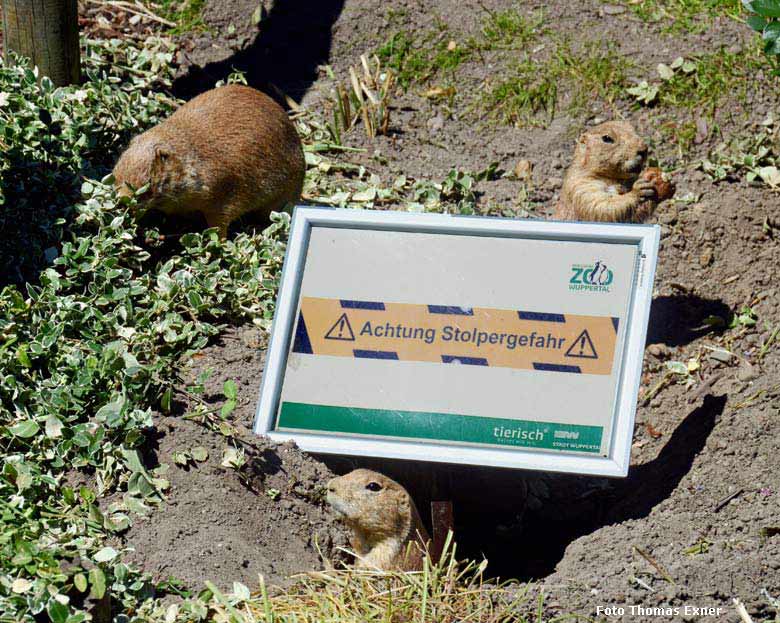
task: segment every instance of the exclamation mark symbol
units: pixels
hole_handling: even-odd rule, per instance
[[[354,341],[355,339],[353,331],[346,313],[343,313],[325,335],[325,339],[348,341]]]
[[[597,359],[598,355],[596,351],[593,343],[587,330],[583,330],[573,341],[564,356],[575,358],[580,358]]]

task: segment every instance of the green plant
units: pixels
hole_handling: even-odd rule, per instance
[[[81,88],[55,89],[48,79],[37,80],[37,72],[20,59],[0,66],[0,211],[0,228],[3,232],[0,248],[0,285],[36,280],[39,269],[53,260],[59,253],[58,243],[73,215],[72,206],[78,199],[83,176],[101,177],[109,170],[117,151],[134,133],[158,122],[172,110],[173,100],[150,89],[154,86],[162,87],[170,84],[171,43],[162,39],[149,39],[144,50],[120,46],[118,41],[87,44],[84,63],[87,80]]]
[[[780,76],[780,0],[743,0],[742,4],[750,14],[747,19],[747,24],[754,30],[760,33],[764,52],[772,63],[774,75]]]
[[[728,142],[720,145],[698,164],[702,170],[717,181],[733,177],[739,177],[743,175],[748,182],[762,182],[774,187],[780,185],[780,158],[780,127],[771,115],[759,124],[754,126],[745,134],[732,137]]]
[[[714,18],[721,16],[736,18],[740,12],[740,0],[639,0],[628,4],[629,8],[641,19],[648,22],[661,22],[663,31],[676,34],[683,32],[699,33],[704,32],[710,27]]]
[[[489,12],[483,24],[482,31],[482,40],[476,39],[472,42],[473,46],[479,49],[514,49],[526,47],[548,31],[544,26],[544,18],[541,14],[528,18],[515,9],[509,9],[503,11]]]
[[[587,42],[576,51],[566,39],[556,40],[548,58],[541,60],[528,53],[509,71],[509,77],[500,81],[489,90],[484,98],[483,107],[493,116],[504,122],[520,126],[539,123],[539,116],[543,116],[542,123],[553,116],[559,107],[562,93],[566,93],[565,111],[578,113],[594,98],[607,102],[613,101],[620,96],[627,83],[627,72],[631,65],[630,61],[618,54],[612,46],[593,41]]]
[[[399,31],[392,35],[388,41],[376,50],[376,55],[384,66],[391,68],[397,75],[399,85],[406,90],[413,84],[424,83],[436,76],[452,76],[459,66],[470,58],[473,50],[470,45],[463,45],[448,36],[449,30],[447,26],[440,22],[437,27],[424,34],[419,40],[414,40],[406,31]]]
[[[150,596],[148,582],[122,562],[123,553],[106,546],[106,539],[129,528],[133,515],[162,499],[168,486],[164,466],[150,471],[138,455],[154,406],[169,407],[178,361],[204,346],[224,322],[253,321],[266,328],[271,321],[274,292],[283,256],[288,217],[280,214],[264,235],[240,235],[226,243],[212,230],[181,236],[175,249],[162,253],[156,231],[139,231],[134,198],[118,198],[109,176],[100,181],[84,178],[101,170],[127,137],[172,111],[173,101],[151,89],[168,77],[169,47],[154,39],[138,50],[117,41],[88,45],[86,83],[56,90],[22,63],[0,66],[0,92],[10,95],[0,113],[5,154],[0,164],[0,187],[6,219],[49,213],[68,216],[68,226],[41,232],[24,251],[31,253],[29,272],[41,261],[36,252],[46,244],[53,249],[39,277],[21,289],[10,284],[0,291],[0,445],[3,449],[0,473],[0,620],[28,621],[45,611],[53,622],[79,623],[92,602],[110,598],[116,610],[132,610]],[[89,472],[89,486],[69,487],[66,475],[74,469]],[[66,176],[68,185],[53,193],[52,176]],[[204,457],[202,449],[192,448],[187,455],[197,461]],[[98,498],[115,492],[113,504],[98,504]],[[21,214],[16,199],[25,193],[28,199]],[[42,119],[60,124],[56,134]],[[19,162],[42,163],[21,168]]]
[[[158,5],[161,16],[176,25],[171,27],[170,34],[180,34],[194,30],[203,30],[205,27],[202,17],[202,12],[205,5],[205,0],[160,0]],[[257,19],[257,16],[253,16],[253,20]]]

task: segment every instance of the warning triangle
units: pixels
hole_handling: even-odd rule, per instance
[[[587,330],[583,330],[579,336],[574,341],[565,354],[566,357],[579,358],[598,359],[598,356],[592,341]]]
[[[355,341],[354,334],[346,313],[343,313],[335,323],[328,331],[325,336],[325,339],[348,341]]]

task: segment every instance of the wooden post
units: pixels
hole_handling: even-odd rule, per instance
[[[2,0],[3,14],[4,43],[6,54],[11,51],[31,59],[32,63],[39,68],[40,76],[48,76],[57,87],[80,82],[80,60],[78,30],[77,0]]]
[[[452,493],[451,470],[449,466],[439,465],[430,466],[432,477],[432,496],[431,507],[432,529],[431,558],[434,563],[438,564],[441,559],[444,550],[444,546],[449,532],[454,532],[454,519],[452,499]]]

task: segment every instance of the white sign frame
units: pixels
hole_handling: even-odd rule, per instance
[[[452,215],[299,206],[294,210],[273,325],[254,425],[254,432],[280,442],[292,440],[306,452],[502,467],[618,477],[625,477],[628,472],[636,408],[661,230],[657,225],[567,222],[458,216]],[[461,235],[511,237],[608,243],[637,245],[639,261],[634,274],[618,390],[609,456],[587,456],[534,449],[450,445],[440,441],[375,439],[329,433],[323,434],[275,431],[274,424],[278,410],[288,355],[295,326],[297,308],[310,233],[314,227],[365,229]]]

